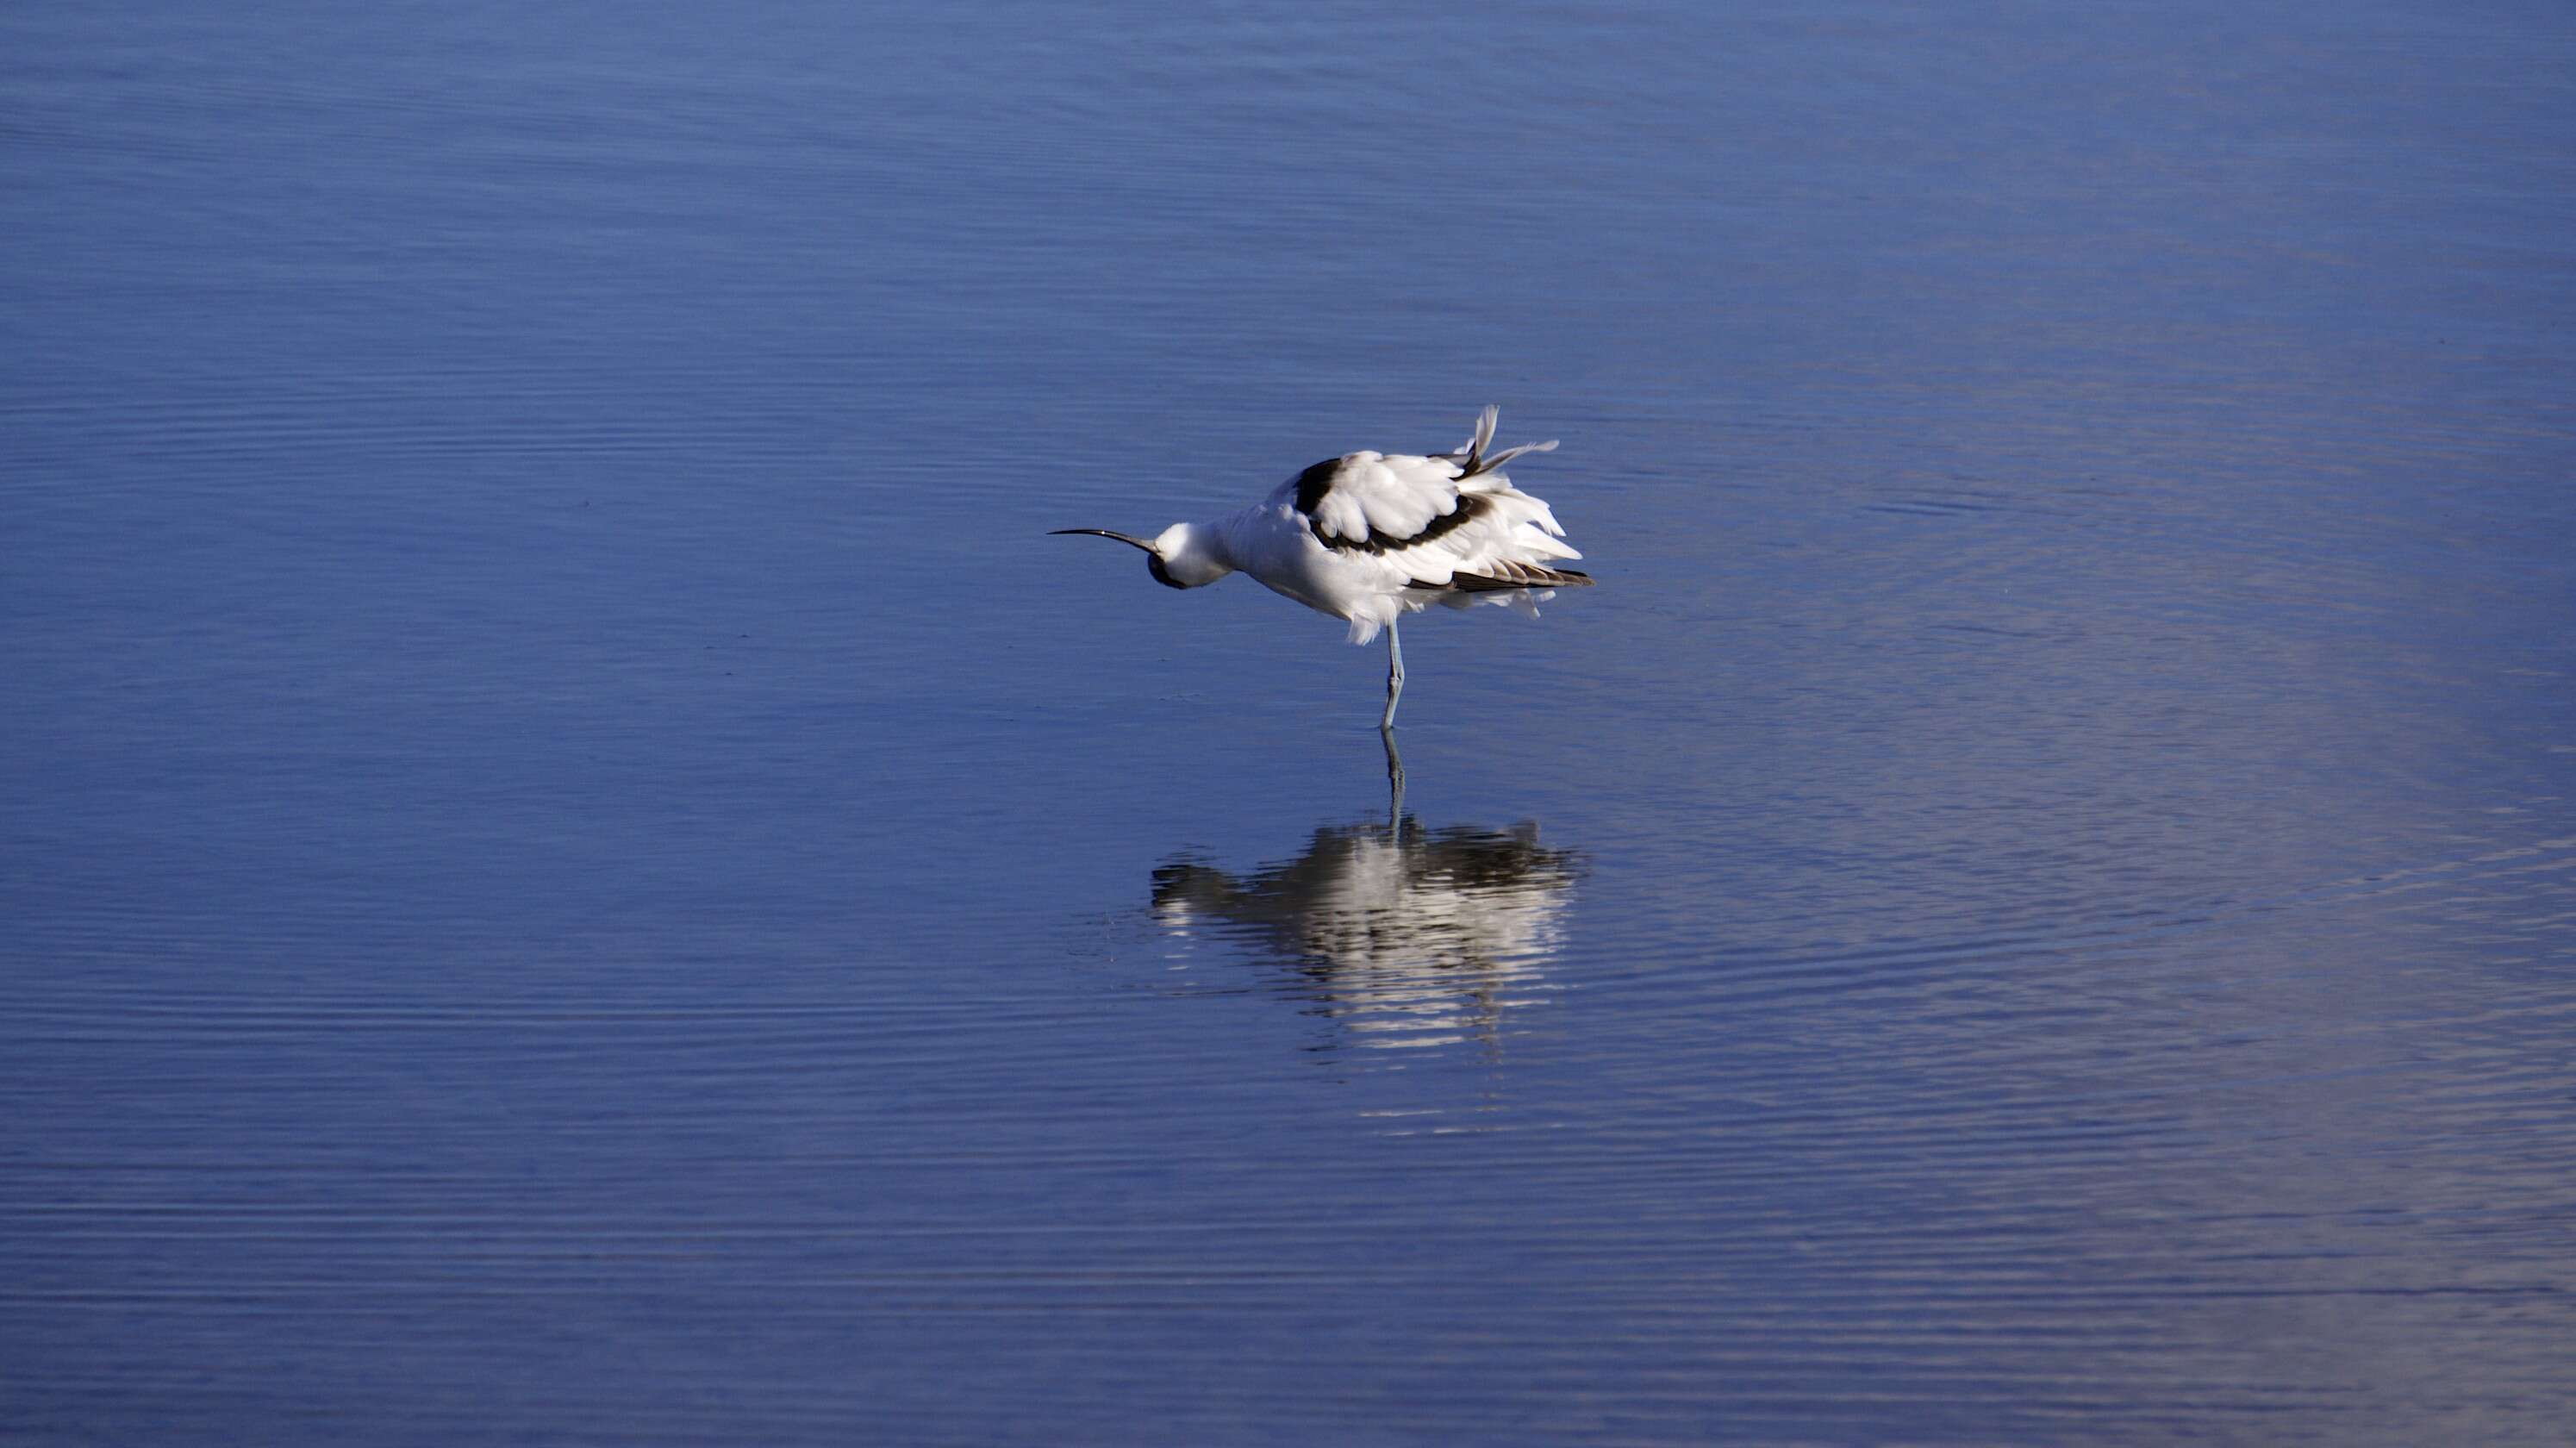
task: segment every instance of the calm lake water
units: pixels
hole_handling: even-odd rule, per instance
[[[2560,4],[1800,4],[1731,7],[667,7],[14,5],[0,30],[0,1437],[11,1443],[2555,1443],[2576,1417],[2576,22]],[[1322,456],[1451,447],[1492,401],[1506,441],[1564,439],[1514,474],[1553,504],[1602,583],[1527,621],[1490,608],[1410,628],[1399,804],[1375,733],[1384,655],[1244,580],[1177,595],[1074,525],[1143,531],[1232,509]]]

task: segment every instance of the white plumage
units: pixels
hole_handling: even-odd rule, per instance
[[[1381,727],[1391,727],[1404,676],[1396,621],[1437,602],[1463,608],[1482,602],[1511,604],[1531,613],[1559,587],[1589,586],[1589,576],[1554,565],[1578,557],[1546,503],[1515,488],[1499,466],[1515,457],[1556,448],[1554,440],[1489,453],[1499,409],[1487,406],[1468,442],[1449,454],[1419,455],[1359,451],[1317,463],[1284,482],[1260,503],[1213,522],[1174,524],[1151,540],[1100,529],[1055,530],[1117,539],[1145,550],[1152,576],[1169,587],[1198,588],[1239,570],[1286,597],[1348,622],[1350,642],[1365,645],[1383,628],[1389,635],[1389,693]]]

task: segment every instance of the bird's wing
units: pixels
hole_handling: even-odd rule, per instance
[[[1553,560],[1578,558],[1544,501],[1519,492],[1493,464],[1547,444],[1485,456],[1493,422],[1489,413],[1466,448],[1447,456],[1389,455],[1365,451],[1315,464],[1282,488],[1321,546],[1341,554],[1371,556],[1396,567],[1411,585],[1431,588],[1536,587],[1590,580],[1546,567]]]
[[[1297,477],[1293,504],[1325,546],[1380,551],[1415,541],[1437,524],[1457,515],[1460,469],[1447,459],[1361,451],[1310,466]]]

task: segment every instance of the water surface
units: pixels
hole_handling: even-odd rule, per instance
[[[2576,417],[2576,33],[2551,6],[2221,8],[2176,1],[2120,10],[1823,5],[1423,13],[1006,6],[907,18],[782,3],[728,11],[99,7],[8,15],[0,247],[0,862],[0,1435],[16,1441],[1453,1443],[2557,1442],[2568,1420],[2576,1101]],[[1320,456],[1452,446],[1489,401],[1508,440],[1564,438],[1514,473],[1553,504],[1603,583],[1527,622],[1490,609],[1409,629],[1400,803],[1374,733],[1383,658],[1244,580],[1185,597],[1060,526],[1144,530],[1233,508]]]

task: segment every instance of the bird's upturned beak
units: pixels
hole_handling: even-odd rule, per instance
[[[1151,554],[1155,553],[1154,545],[1150,542],[1130,535],[1109,530],[1085,528],[1050,530],[1050,536],[1065,535],[1079,535],[1100,536],[1117,540],[1137,547]]]

